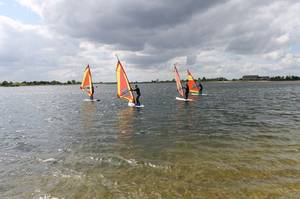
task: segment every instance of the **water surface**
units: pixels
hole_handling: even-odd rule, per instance
[[[300,82],[272,82],[256,83],[206,83],[204,92],[208,95],[194,97],[195,102],[187,103],[174,100],[177,95],[174,84],[141,84],[143,109],[128,108],[125,102],[117,98],[115,85],[98,85],[95,89],[95,97],[102,101],[94,103],[83,101],[84,97],[77,86],[47,86],[8,88],[0,88],[0,198],[169,198],[300,198]]]

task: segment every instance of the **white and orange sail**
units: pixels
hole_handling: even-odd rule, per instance
[[[116,69],[117,79],[117,96],[120,98],[128,100],[129,103],[135,103],[135,100],[133,95],[131,86],[129,82],[125,71],[120,61],[118,60]]]
[[[176,65],[174,65],[174,71],[176,84],[178,93],[182,96],[184,96],[184,94],[182,86],[180,77],[178,71],[176,67]]]
[[[191,93],[199,93],[200,91],[200,89],[197,85],[197,84],[189,70],[187,70],[188,80],[188,85]]]
[[[88,96],[92,97],[94,93],[94,87],[93,87],[91,71],[89,65],[85,68],[85,69],[83,77],[82,83],[80,87],[81,90],[86,92]]]

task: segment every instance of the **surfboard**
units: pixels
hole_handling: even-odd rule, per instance
[[[91,102],[96,102],[101,100],[98,99],[92,99],[94,100],[89,99],[85,99],[82,101]]]
[[[133,103],[129,102],[128,105],[129,107],[142,108],[145,106],[141,104],[142,105],[137,105]]]
[[[175,99],[180,101],[191,102],[189,101],[193,101],[195,100],[182,98],[180,97],[176,97]]]
[[[191,95],[196,96],[205,96],[209,94],[204,93],[191,93]]]

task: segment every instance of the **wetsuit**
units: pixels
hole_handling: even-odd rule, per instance
[[[202,84],[199,82],[199,86],[200,92],[202,92],[203,88]]]
[[[141,95],[140,89],[138,88],[137,88],[132,91],[135,91],[137,95],[136,98],[136,105],[138,105],[139,107],[140,103],[139,99]]]
[[[185,99],[188,99],[189,91],[189,87],[190,86],[186,85],[185,90]]]

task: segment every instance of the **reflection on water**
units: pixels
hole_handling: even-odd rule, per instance
[[[129,139],[133,136],[134,132],[133,126],[134,124],[133,118],[135,115],[136,111],[140,111],[133,108],[124,108],[126,109],[121,109],[118,114],[117,126],[118,132],[118,138],[122,140],[125,139]]]
[[[189,129],[193,129],[193,124],[198,121],[196,121],[194,115],[194,108],[196,108],[193,103],[189,102],[184,102],[178,101],[176,105],[177,105],[177,110],[175,116],[176,116],[175,118],[177,129],[185,129],[188,131]]]
[[[96,106],[95,102],[89,102],[87,101],[82,103],[82,110],[81,112],[84,129],[91,129],[93,125],[93,121],[95,120],[96,114]]]
[[[0,124],[0,198],[212,198],[300,198],[300,83],[270,83],[209,83],[205,85],[207,96],[192,96],[195,102],[186,103],[175,100],[176,90],[174,84],[148,84],[140,85],[143,92],[144,109],[128,108],[125,102],[115,97],[115,85],[99,85],[95,90],[100,102],[84,102],[78,88],[70,86],[66,89],[48,87],[0,88],[1,112],[8,117],[1,117]]]

